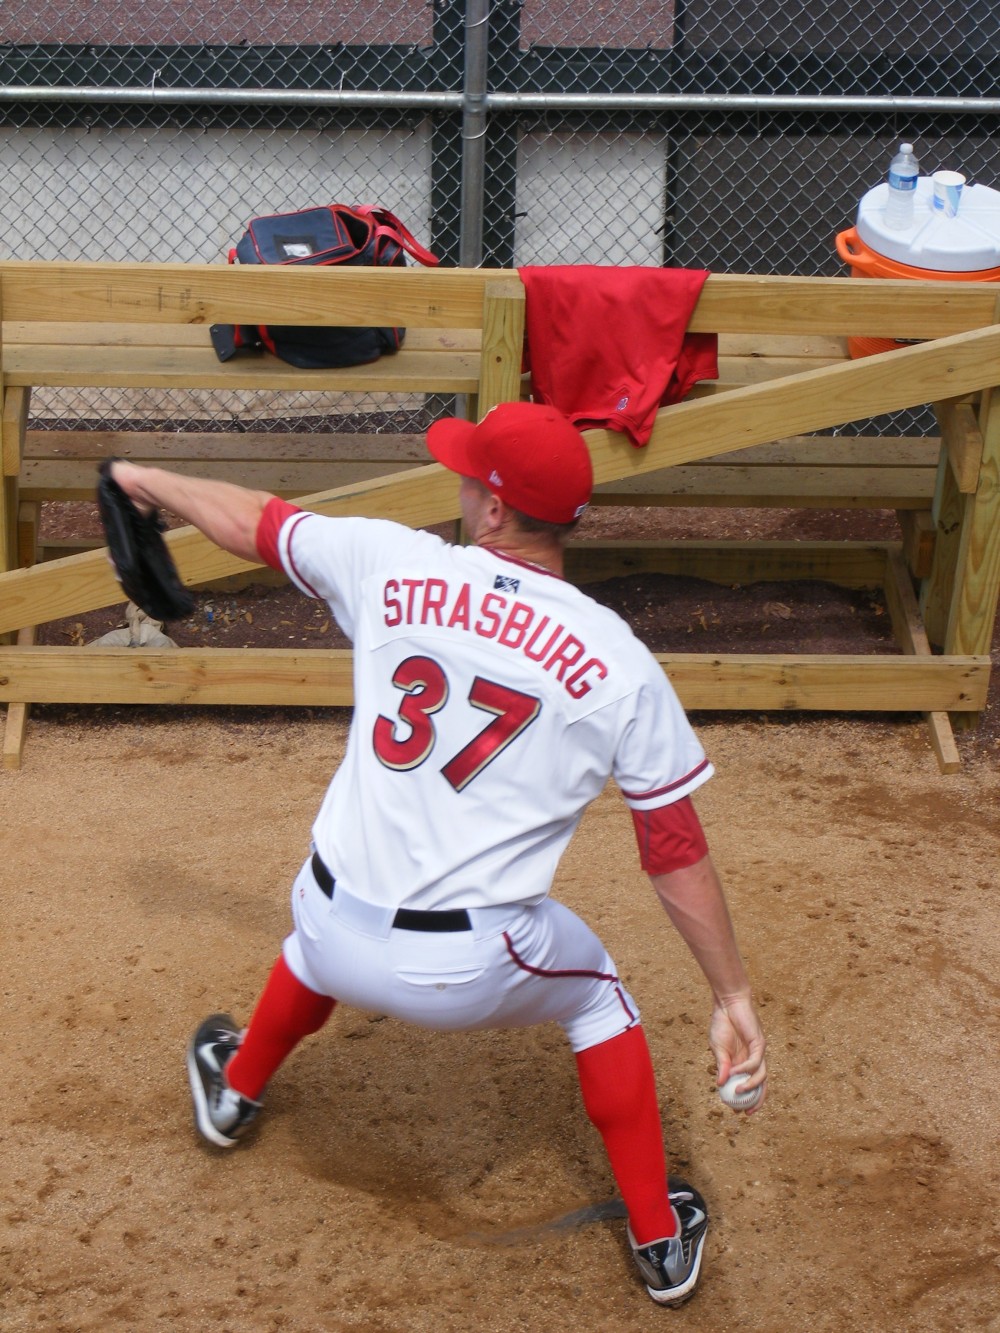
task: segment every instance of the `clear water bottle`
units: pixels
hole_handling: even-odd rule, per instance
[[[895,230],[906,230],[914,224],[914,202],[919,170],[919,164],[914,154],[913,145],[909,143],[901,143],[898,152],[891,162],[888,175],[888,194],[884,217],[885,227]]]

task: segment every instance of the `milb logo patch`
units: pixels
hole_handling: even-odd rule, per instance
[[[516,594],[519,590],[519,586],[520,582],[518,578],[507,575],[497,575],[495,578],[493,588],[498,591],[512,593]]]

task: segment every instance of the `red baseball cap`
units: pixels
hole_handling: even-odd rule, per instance
[[[446,418],[429,426],[426,445],[434,458],[455,473],[480,481],[512,508],[534,518],[553,523],[569,523],[579,516],[589,501],[594,481],[590,454],[583,436],[561,412],[547,405],[525,402],[504,402],[491,409],[478,425],[459,418]]]

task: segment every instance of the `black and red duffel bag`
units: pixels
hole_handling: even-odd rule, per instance
[[[424,266],[436,266],[440,260],[418,243],[402,222],[386,209],[335,204],[289,213],[252,218],[243,236],[229,254],[229,262],[246,264],[334,266],[340,264],[370,266],[405,266],[407,253]],[[399,349],[406,331],[400,328],[213,325],[210,333],[219,360],[226,361],[240,351],[268,351],[286,362],[302,368],[332,368],[363,364]]]

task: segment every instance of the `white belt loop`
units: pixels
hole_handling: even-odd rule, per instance
[[[364,934],[381,939],[387,939],[392,929],[396,909],[368,902],[358,898],[348,892],[338,883],[331,899],[331,915]]]
[[[469,908],[468,911],[475,940],[487,939],[502,933],[515,922],[522,913],[530,909],[523,904],[499,904],[494,906]]]

